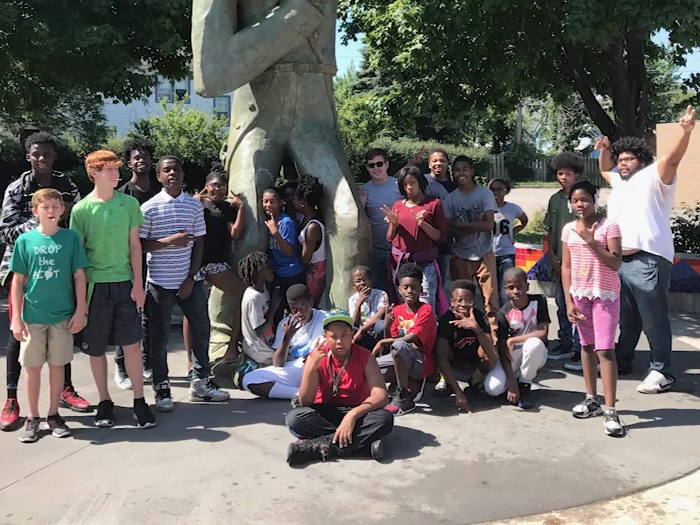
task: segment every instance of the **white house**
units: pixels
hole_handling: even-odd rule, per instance
[[[104,112],[109,126],[115,136],[122,137],[131,129],[136,121],[154,114],[162,114],[160,100],[164,98],[170,103],[186,98],[186,106],[208,112],[215,112],[219,116],[225,116],[228,122],[230,118],[231,106],[231,94],[213,98],[205,98],[198,95],[194,92],[193,81],[190,77],[183,80],[175,81],[163,79],[148,98],[133,101],[127,104],[119,103],[114,103],[113,99],[105,100]]]

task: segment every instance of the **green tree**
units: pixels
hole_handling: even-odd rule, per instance
[[[226,135],[226,117],[217,117],[214,112],[208,113],[195,109],[186,109],[184,99],[175,104],[167,104],[164,99],[161,103],[163,115],[153,115],[134,123],[134,129],[129,135],[142,136],[150,139],[156,147],[155,158],[168,154],[176,155],[182,160],[185,169],[186,183],[190,189],[203,189],[204,179],[212,162],[217,160]]]
[[[0,70],[4,74],[0,86],[0,118],[8,127],[29,122],[43,126],[45,120],[60,118],[62,106],[82,101],[84,108],[97,97],[111,97],[126,102],[145,95],[152,89],[159,74],[172,79],[186,76],[191,52],[189,40],[191,4],[190,0],[170,0],[166,3],[155,0],[5,0],[0,11]]]
[[[444,115],[455,115],[481,107],[513,108],[524,98],[551,94],[557,102],[565,100],[574,89],[581,98],[590,117],[604,134],[614,138],[624,135],[643,135],[647,121],[649,88],[648,61],[659,51],[650,38],[659,30],[668,29],[674,64],[683,65],[685,54],[700,45],[700,3],[688,0],[649,0],[641,4],[635,0],[620,0],[605,4],[593,0],[532,2],[523,0],[463,0],[455,3],[438,0],[405,0],[389,3],[379,0],[340,0],[340,9],[348,39],[363,32],[371,66],[377,68],[394,81],[393,97],[400,100],[406,113],[418,114],[435,106]],[[700,84],[700,74],[685,79],[685,88],[696,89]],[[612,116],[602,104],[600,96],[611,101]]]

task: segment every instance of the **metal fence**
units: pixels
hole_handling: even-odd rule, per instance
[[[553,157],[543,156],[535,159],[532,163],[532,168],[534,172],[533,182],[556,182],[556,174],[550,167],[551,161]],[[502,178],[509,179],[507,168],[505,166],[505,153],[490,155],[487,157],[490,163],[490,169],[486,174],[488,180],[495,178]],[[607,184],[600,173],[597,159],[589,158],[584,158],[584,170],[583,179],[589,180],[598,187],[606,186]]]

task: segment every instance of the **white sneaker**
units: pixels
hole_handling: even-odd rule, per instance
[[[675,380],[666,376],[660,372],[653,370],[651,370],[641,384],[638,385],[637,390],[639,393],[648,394],[655,394],[664,392],[670,390]]]
[[[152,369],[143,368],[143,376],[144,382],[148,382],[152,381],[153,376],[153,372]]]
[[[621,437],[625,435],[625,428],[620,421],[619,417],[615,409],[606,408],[603,413],[604,419],[604,428],[607,435],[615,437]]]
[[[117,387],[123,390],[132,390],[132,383],[128,376],[122,374],[117,366],[115,366],[114,381]]]
[[[189,400],[192,402],[222,402],[227,401],[230,397],[229,393],[221,389],[209,378],[205,378],[203,379],[197,379],[191,382]]]

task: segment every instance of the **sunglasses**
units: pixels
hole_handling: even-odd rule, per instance
[[[367,166],[370,168],[376,168],[374,167],[380,168],[384,166],[385,162],[383,161],[379,161],[375,163],[367,163]]]

